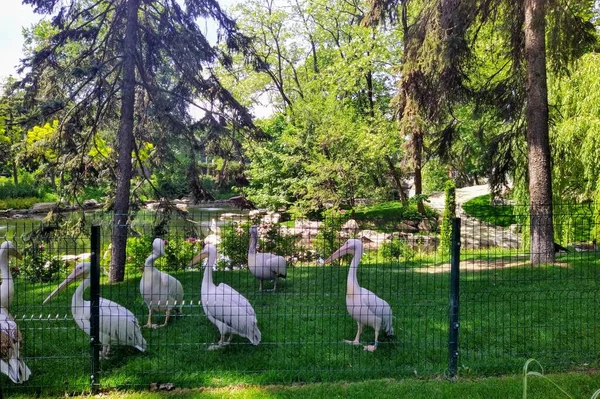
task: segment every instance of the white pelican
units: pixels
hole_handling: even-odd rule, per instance
[[[252,225],[249,230],[250,235],[248,257],[248,266],[250,271],[259,281],[259,288],[261,292],[263,289],[263,280],[274,280],[274,292],[277,288],[278,277],[286,278],[287,273],[286,269],[287,263],[284,257],[269,253],[262,253],[256,252],[256,248],[258,240],[258,233],[257,226]]]
[[[22,337],[17,325],[13,318],[6,309],[0,307],[0,372],[6,375],[15,383],[19,384],[28,380],[31,373],[29,369],[22,360],[20,351],[22,342]]]
[[[5,241],[0,246],[0,272],[1,276],[0,291],[0,306],[8,310],[12,302],[14,295],[14,284],[11,272],[9,266],[9,256],[11,255],[17,257],[18,259],[22,259],[21,254],[16,249],[14,245],[11,241]]]
[[[149,310],[148,321],[144,327],[157,328],[157,324],[152,324],[151,321],[153,311],[165,312],[166,314],[164,323],[160,327],[166,326],[173,310],[179,313],[183,302],[184,291],[181,283],[175,278],[167,274],[160,271],[154,266],[154,262],[164,254],[165,241],[159,237],[153,240],[153,249],[151,254],[146,260],[143,274],[140,283],[140,291]]]
[[[203,259],[208,257],[207,261],[204,266],[204,274],[201,287],[201,299],[205,313],[210,321],[218,328],[221,334],[220,341],[215,345],[210,345],[209,350],[217,349],[230,343],[233,333],[248,338],[253,345],[259,345],[261,338],[261,333],[257,325],[257,321],[255,312],[248,300],[233,288],[224,283],[220,283],[218,286],[213,283],[212,276],[212,269],[215,263],[217,256],[217,250],[215,246],[211,244],[206,244],[201,252],[190,262],[189,267]],[[230,333],[228,340],[225,342],[225,334]]]
[[[375,340],[373,345],[363,346],[366,351],[374,351],[378,345],[378,336],[381,328],[387,335],[394,335],[392,324],[392,310],[389,304],[384,300],[378,297],[372,292],[364,288],[360,287],[357,278],[357,271],[363,252],[363,245],[361,241],[357,239],[349,239],[346,243],[325,260],[325,263],[329,263],[347,254],[352,254],[353,258],[351,262],[347,280],[346,299],[346,304],[348,312],[356,321],[358,325],[357,335],[353,341],[345,340],[345,342],[355,345],[361,344],[359,340],[364,324],[373,327],[375,331]]]
[[[107,357],[111,344],[118,344],[132,346],[143,352],[146,348],[146,342],[142,335],[140,327],[134,314],[124,307],[112,301],[100,297],[99,306],[99,334],[100,341],[103,345],[101,356]],[[82,283],[78,286],[73,295],[71,309],[73,318],[77,324],[85,333],[90,334],[90,319],[91,303],[83,298],[84,291],[90,286],[91,282],[90,278],[91,266],[90,262],[83,262],[78,264],[69,276],[44,300],[44,304],[59,292],[63,290],[68,286],[79,279],[83,279]]]

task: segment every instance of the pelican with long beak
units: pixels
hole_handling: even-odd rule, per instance
[[[270,253],[266,253],[256,252],[256,249],[258,241],[258,231],[257,226],[252,225],[249,230],[250,235],[248,257],[248,267],[250,271],[259,281],[259,290],[263,291],[263,280],[274,280],[274,286],[273,291],[277,291],[278,278],[286,278],[287,274],[287,263],[284,257]]]
[[[212,270],[217,257],[217,248],[211,244],[206,244],[201,252],[190,262],[189,267],[199,262],[203,259],[208,258],[204,265],[204,273],[201,288],[201,299],[204,311],[208,318],[220,331],[221,337],[218,343],[210,346],[209,350],[217,349],[230,343],[233,333],[248,338],[253,345],[259,345],[261,338],[261,333],[257,325],[257,320],[255,312],[248,300],[237,291],[225,283],[214,284],[212,278]],[[225,335],[229,333],[229,339],[225,340]]]
[[[378,338],[381,328],[388,335],[394,335],[392,324],[392,310],[389,304],[384,300],[378,297],[372,292],[364,288],[360,287],[357,278],[357,272],[360,261],[363,254],[363,245],[361,241],[357,239],[349,239],[346,243],[326,259],[324,263],[330,263],[347,254],[353,255],[347,279],[346,298],[346,304],[348,312],[358,324],[358,330],[354,341],[344,340],[347,344],[360,345],[360,336],[365,325],[373,327],[375,331],[375,341],[373,345],[364,346],[364,350],[371,351],[375,351],[378,345]]]
[[[14,283],[9,265],[9,256],[13,256],[18,259],[22,259],[22,255],[17,251],[14,245],[11,241],[5,241],[0,246],[0,275],[1,279],[0,288],[0,307],[9,310],[14,296]]]
[[[132,346],[141,351],[145,351],[147,345],[140,328],[138,321],[133,313],[124,307],[110,300],[99,298],[99,338],[103,346],[100,356],[107,358],[111,344]],[[57,294],[76,281],[83,280],[73,295],[71,309],[73,317],[76,323],[85,333],[90,334],[90,317],[91,303],[83,298],[84,291],[91,285],[90,275],[91,271],[91,264],[87,262],[78,263],[69,276],[44,300],[44,304]]]
[[[174,277],[157,269],[154,264],[156,260],[165,255],[165,241],[161,238],[156,238],[153,242],[153,248],[152,252],[146,260],[142,277],[140,283],[140,292],[149,310],[148,320],[145,327],[156,328],[160,326],[151,323],[151,320],[153,311],[165,312],[165,321],[160,327],[166,326],[173,310],[179,313],[183,304],[184,293],[182,284]]]

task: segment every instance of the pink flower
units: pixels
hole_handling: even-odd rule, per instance
[[[44,249],[44,244],[40,244],[39,247],[39,249]]]
[[[190,243],[194,243],[198,241],[195,237],[190,237],[186,240]]]
[[[343,210],[342,208],[340,211],[341,214],[344,214],[345,212],[344,208]]]

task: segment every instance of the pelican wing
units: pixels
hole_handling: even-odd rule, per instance
[[[0,308],[0,353],[2,364],[0,364],[0,371],[8,376],[14,382],[19,384],[28,380],[31,373],[29,368],[26,366],[21,357],[20,348],[22,337],[17,325],[11,315],[4,308]]]
[[[224,324],[233,332],[239,335],[248,338],[255,346],[259,343],[261,338],[261,334],[258,328],[256,316],[255,312],[248,300],[232,288],[225,284],[219,284],[214,292],[206,294],[205,299],[205,311],[216,320]]]
[[[382,320],[382,326],[384,327],[384,331],[389,334],[393,334],[392,323],[392,310],[389,304],[369,290],[361,287],[360,294],[360,303],[365,308],[374,316]]]
[[[169,300],[170,304],[173,300],[175,305],[181,305],[183,301],[183,288],[181,283],[175,278],[167,273],[159,272],[161,275],[161,286],[162,292],[168,292]]]
[[[231,303],[248,310],[255,316],[254,310],[248,300],[236,290],[227,284],[221,282],[216,288],[216,295],[225,298],[231,302]]]
[[[133,346],[141,351],[145,351],[146,347],[146,342],[142,335],[137,319],[133,313],[126,308],[112,301],[101,298],[99,307],[100,319],[100,340],[104,345],[115,344],[119,344]]]

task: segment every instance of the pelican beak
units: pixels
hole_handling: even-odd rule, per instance
[[[197,263],[201,261],[203,259],[207,257],[208,253],[209,252],[204,249],[197,255],[196,255],[188,265],[188,266],[192,266]]]
[[[332,262],[343,256],[353,252],[353,248],[347,243],[346,243],[331,255],[324,261],[324,265]]]
[[[83,273],[83,269],[79,269],[79,271],[77,268],[72,271],[70,275],[66,277],[64,281],[60,283],[60,284],[54,291],[49,294],[47,298],[43,301],[43,305],[44,304],[57,294],[62,291],[74,282],[78,280]]]
[[[15,257],[20,260],[22,259],[22,254],[15,249],[14,248],[10,248],[9,251],[9,255],[11,255]]]

